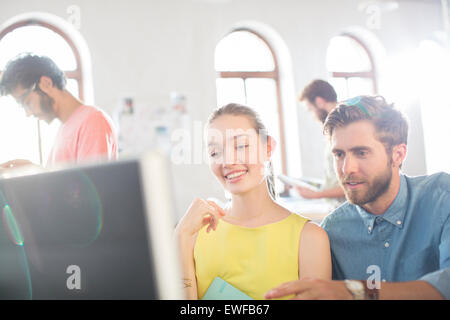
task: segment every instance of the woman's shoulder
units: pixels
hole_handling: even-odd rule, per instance
[[[291,212],[289,216],[289,218],[297,222],[305,224],[309,222],[310,220],[308,218],[296,213]]]
[[[302,234],[303,234],[308,237],[313,237],[318,238],[323,237],[327,237],[327,234],[325,230],[316,223],[305,217],[301,215],[294,213],[290,213],[292,214],[288,217],[291,218],[296,223],[302,227]]]
[[[308,220],[305,224],[302,231],[302,238],[306,238],[308,242],[313,241],[328,240],[328,236],[325,230],[317,224],[312,221]]]
[[[310,220],[310,219],[296,213],[287,211],[289,212],[288,213],[285,219],[286,223],[297,228],[301,228],[302,229],[307,225]]]

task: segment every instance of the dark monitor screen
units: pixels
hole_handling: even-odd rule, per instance
[[[170,287],[170,281],[160,277],[178,278],[176,274],[168,274],[167,265],[175,265],[174,254],[166,254],[174,249],[160,237],[170,237],[170,223],[162,224],[148,204],[152,201],[167,201],[160,204],[170,214],[170,191],[152,187],[146,181],[156,179],[144,171],[142,161],[130,160],[75,168],[21,177],[0,180],[0,201],[2,217],[0,227],[0,299],[153,299],[178,298],[177,293],[167,295],[167,288],[161,288],[161,283]],[[164,169],[153,164],[152,170],[158,170],[159,180]],[[166,269],[164,274],[160,274],[160,268]],[[157,194],[164,191],[164,195]]]

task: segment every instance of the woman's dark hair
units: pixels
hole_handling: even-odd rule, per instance
[[[8,62],[2,75],[0,83],[0,95],[6,95],[11,94],[19,85],[23,88],[31,88],[33,84],[38,83],[42,76],[46,76],[50,78],[55,86],[60,90],[64,90],[66,83],[66,79],[65,75],[51,59],[45,56],[41,56],[30,53],[23,53]]]

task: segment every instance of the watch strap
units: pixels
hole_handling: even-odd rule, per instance
[[[356,293],[349,289],[349,288],[346,284],[347,289],[352,295],[354,300],[363,300],[361,299],[368,300],[378,300],[379,298],[379,290],[375,285],[375,288],[369,288],[366,281],[358,280],[347,280],[344,282],[353,281],[357,281],[361,283],[364,289],[364,294],[361,296],[357,295]]]
[[[359,280],[345,280],[345,284],[348,291],[352,296],[353,300],[362,300],[366,299],[366,286],[364,282]],[[357,282],[361,283],[362,287],[361,290],[356,290],[353,288],[352,287],[352,283],[354,283]]]
[[[367,284],[364,284],[365,290],[365,299],[368,300],[378,300],[379,298],[379,290],[375,285],[375,288],[371,289],[367,287]]]

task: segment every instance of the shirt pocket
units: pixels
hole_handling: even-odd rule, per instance
[[[409,281],[416,280],[428,273],[439,269],[439,260],[432,246],[429,246],[409,255],[401,260],[402,274],[403,281]]]

